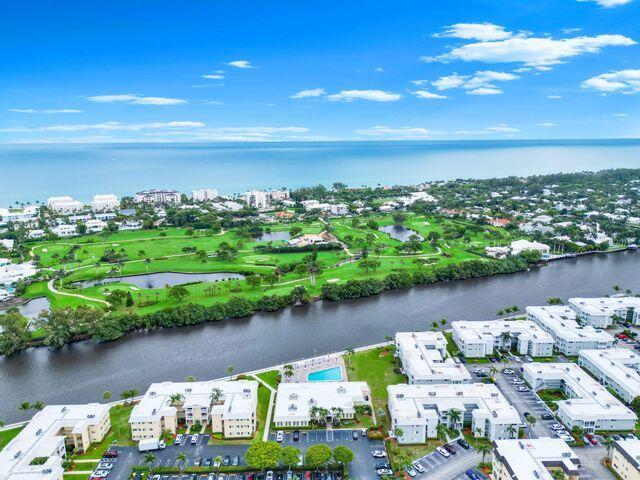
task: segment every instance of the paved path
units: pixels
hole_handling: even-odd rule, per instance
[[[48,289],[51,293],[63,296],[73,297],[83,299],[89,301],[101,303],[106,305],[110,305],[106,301],[89,297],[84,295],[78,294],[74,294],[60,291],[56,289],[53,284],[55,279],[51,279],[47,284]]]
[[[275,400],[276,390],[258,376],[254,374],[250,375],[260,383],[264,386],[270,390],[270,396],[267,414],[265,421],[265,428],[263,434],[263,441],[268,441],[269,437],[269,428],[270,428],[273,409],[273,405]]]

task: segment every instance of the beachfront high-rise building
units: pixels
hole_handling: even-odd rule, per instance
[[[138,192],[136,194],[136,202],[140,203],[163,204],[179,204],[181,201],[181,196],[179,192],[175,190],[161,189],[151,189]]]
[[[214,189],[198,189],[196,190],[192,190],[191,195],[193,200],[199,202],[204,202],[213,200],[218,197],[218,191]]]
[[[264,191],[254,190],[245,193],[243,197],[244,201],[251,207],[261,210],[268,208],[270,201],[270,196],[269,192]]]
[[[75,200],[70,196],[58,196],[54,197],[49,197],[47,201],[47,207],[56,213],[62,215],[67,215],[83,210],[84,206],[81,202]]]
[[[113,194],[98,194],[93,197],[91,204],[92,211],[97,212],[112,211],[116,210],[119,206],[119,201],[117,196]]]

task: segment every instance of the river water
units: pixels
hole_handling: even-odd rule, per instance
[[[323,302],[273,313],[262,313],[249,318],[224,321],[190,327],[133,333],[115,342],[100,345],[90,341],[76,343],[55,351],[44,348],[32,349],[8,358],[0,358],[0,419],[9,422],[29,417],[15,409],[20,402],[42,400],[48,404],[99,401],[104,390],[111,390],[116,397],[123,390],[135,388],[142,392],[153,382],[166,380],[183,381],[189,374],[201,379],[224,377],[228,365],[233,365],[236,372],[266,367],[300,358],[383,341],[386,335],[393,335],[396,331],[429,329],[433,320],[446,319],[484,320],[495,317],[497,311],[507,306],[543,304],[548,297],[596,296],[612,293],[612,286],[616,284],[636,292],[640,291],[640,253],[628,252],[603,255],[593,255],[553,262],[543,268],[514,274],[434,285],[390,292],[371,298],[333,303]]]

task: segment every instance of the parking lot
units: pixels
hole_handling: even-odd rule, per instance
[[[425,471],[416,475],[415,479],[423,480],[440,478],[445,479],[469,479],[465,472],[469,469],[476,467],[481,460],[481,456],[476,450],[471,447],[466,450],[454,442],[453,445],[456,450],[455,454],[445,457],[437,452],[430,453],[412,462],[419,464]]]
[[[292,445],[300,449],[303,455],[307,448],[315,444],[325,444],[333,448],[339,445],[344,445],[351,449],[356,456],[350,466],[350,478],[358,480],[368,480],[378,478],[376,473],[375,464],[386,460],[383,458],[374,458],[371,453],[375,450],[385,450],[384,444],[382,440],[369,440],[366,435],[362,435],[362,430],[355,430],[356,434],[354,438],[354,430],[314,430],[310,431],[300,431],[300,438],[297,442],[293,440],[293,432],[289,431],[284,433],[284,439],[281,445]],[[269,440],[276,440],[276,430],[270,433]]]

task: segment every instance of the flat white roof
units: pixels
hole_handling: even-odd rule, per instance
[[[314,406],[327,409],[340,408],[345,412],[353,412],[355,404],[369,403],[370,391],[366,382],[304,382],[302,383],[280,383],[278,387],[274,415],[274,422],[302,420],[308,419],[311,407]]]
[[[204,406],[208,408],[211,404],[211,393],[216,389],[222,390],[221,405],[214,405],[210,408],[212,413],[221,413],[228,418],[240,418],[244,416],[250,416],[255,412],[257,405],[257,398],[258,382],[251,380],[242,380],[238,381],[172,382],[155,383],[151,385],[140,402],[133,408],[130,418],[130,423],[158,421],[162,415],[176,415],[176,408],[171,405],[171,396],[177,394],[183,395],[184,408]]]
[[[595,349],[581,350],[579,355],[593,364],[599,369],[623,388],[636,396],[640,395],[640,375],[637,370],[640,366],[640,357],[631,350],[623,348],[612,348],[601,350]]]
[[[489,416],[495,418],[497,423],[510,424],[521,423],[520,418],[517,411],[504,397],[495,384],[473,383],[471,384],[426,384],[412,385],[400,384],[388,386],[389,408],[392,414],[400,423],[416,425],[426,424],[427,419],[439,418],[436,410],[440,412],[452,410],[467,411],[468,404],[476,404],[477,408],[474,412],[484,412]]]
[[[627,460],[633,464],[637,471],[640,471],[640,440],[636,438],[630,439],[621,440],[614,442],[614,448],[618,449],[623,455]]]
[[[562,439],[544,437],[535,439],[528,439],[498,440],[494,441],[496,455],[511,473],[511,478],[518,480],[553,480],[553,477],[547,467],[561,464],[566,472],[576,472],[580,463],[578,457],[568,445]]]
[[[99,424],[109,413],[109,405],[92,403],[83,405],[51,405],[36,413],[26,427],[8,444],[0,452],[0,479],[35,479],[42,480],[60,477],[62,470],[60,457],[54,454],[61,443],[64,444],[64,437],[59,434],[61,429],[70,429],[74,432],[82,433],[91,425]],[[30,465],[32,460],[38,457],[49,457],[45,465]]]
[[[617,310],[631,308],[640,309],[640,298],[636,297],[611,297],[589,298],[576,297],[569,300],[570,305],[588,315],[601,316],[613,316]]]
[[[467,343],[471,343],[475,341],[483,341],[489,336],[494,339],[500,336],[504,332],[508,332],[512,334],[517,334],[519,339],[526,339],[536,343],[553,343],[553,338],[545,331],[531,321],[525,320],[491,320],[487,321],[456,321],[452,322],[452,328],[461,339]]]
[[[550,329],[555,336],[569,342],[583,341],[606,342],[613,342],[614,338],[606,331],[589,326],[581,326],[576,320],[576,312],[568,306],[528,306],[526,309],[527,314],[533,316]]]
[[[442,332],[430,332],[397,332],[395,338],[396,344],[404,361],[405,370],[409,371],[415,379],[432,379],[441,378],[453,381],[471,380],[471,376],[466,368],[449,357],[446,350],[447,341]]]
[[[525,375],[529,374],[533,378],[545,380],[563,380],[566,386],[575,393],[576,398],[557,402],[558,406],[564,409],[572,418],[591,419],[611,418],[620,419],[634,419],[638,417],[633,412],[615,397],[602,385],[576,364],[572,363],[550,363],[534,362],[525,364],[522,368]]]

